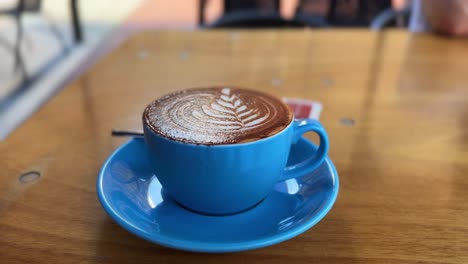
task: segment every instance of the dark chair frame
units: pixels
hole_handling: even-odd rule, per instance
[[[209,25],[206,24],[205,17],[206,0],[199,0],[198,18],[199,26],[203,28],[259,28],[282,27],[322,27],[326,26],[323,19],[309,16],[296,16],[292,19],[286,19],[282,17],[280,13],[281,1],[279,0],[274,0],[273,4],[273,9],[267,10],[262,10],[254,8],[254,5],[248,6],[244,9],[239,8],[239,6],[232,3],[237,3],[227,0],[224,1],[224,12],[222,16],[213,23]]]
[[[0,10],[0,15],[10,16],[14,18],[16,26],[16,37],[13,45],[0,39],[0,44],[9,50],[11,50],[14,55],[14,63],[13,72],[21,71],[22,80],[20,84],[9,94],[4,98],[0,98],[0,112],[17,96],[29,87],[33,83],[37,81],[40,77],[44,75],[58,63],[63,56],[61,53],[58,57],[54,58],[39,70],[36,74],[29,76],[21,52],[21,44],[24,38],[24,30],[22,20],[22,15],[27,12],[40,12],[41,4],[41,0],[30,1],[28,0],[18,0],[17,5],[11,8]],[[71,25],[75,44],[79,44],[84,41],[78,7],[78,0],[70,0]],[[65,46],[58,30],[51,25],[51,31],[61,42]],[[64,53],[68,53],[66,46],[64,49]]]

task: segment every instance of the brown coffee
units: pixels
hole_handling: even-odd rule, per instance
[[[261,92],[239,88],[217,87],[210,88],[199,88],[180,91],[164,96],[149,104],[143,114],[144,123],[150,127],[153,131],[167,138],[187,143],[211,145],[232,144],[248,142],[271,136],[281,131],[290,124],[293,118],[292,113],[286,105],[277,98]]]

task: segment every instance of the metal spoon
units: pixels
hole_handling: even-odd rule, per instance
[[[139,131],[123,130],[113,129],[111,133],[112,136],[132,136],[143,137],[144,135],[145,134],[141,131]]]

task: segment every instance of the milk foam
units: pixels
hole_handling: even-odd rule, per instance
[[[230,144],[257,138],[269,136],[269,132],[277,132],[289,124],[293,115],[281,101],[271,96],[255,91],[243,89],[223,87],[192,89],[174,93],[163,97],[150,104],[145,111],[144,117],[147,124],[157,132],[171,139],[198,144]]]

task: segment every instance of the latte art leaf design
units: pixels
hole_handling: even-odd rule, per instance
[[[234,143],[249,139],[262,138],[278,131],[290,123],[292,115],[285,105],[275,98],[257,91],[236,88],[214,87],[185,90],[164,96],[150,104],[145,111],[146,122],[158,133],[168,138],[188,142],[206,144],[221,144]]]
[[[192,115],[200,120],[204,120],[204,115],[209,118],[205,122],[217,125],[218,128],[229,130],[234,130],[245,129],[259,125],[269,117],[270,113],[268,112],[261,117],[259,109],[255,108],[250,108],[242,102],[242,100],[235,94],[231,94],[231,88],[225,88],[221,90],[221,95],[217,98],[209,105],[203,105],[202,108],[203,114],[196,110],[192,111]]]

